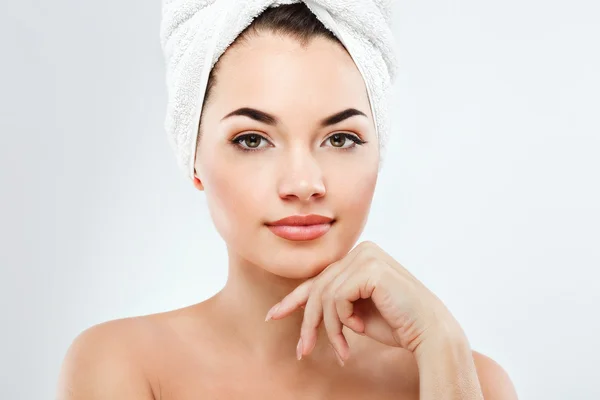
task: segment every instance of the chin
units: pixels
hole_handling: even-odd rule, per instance
[[[268,232],[272,236],[256,247],[266,251],[260,251],[260,261],[256,264],[262,266],[265,270],[282,277],[293,279],[307,279],[317,275],[330,265],[346,256],[356,242],[352,238],[326,235],[318,239],[306,241],[290,241],[275,236]]]
[[[311,278],[318,275],[320,273],[330,264],[326,262],[312,265],[309,265],[305,263],[292,262],[285,264],[270,265],[265,270],[278,276],[285,278],[302,280]]]

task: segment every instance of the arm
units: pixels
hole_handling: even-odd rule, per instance
[[[69,348],[62,365],[58,382],[57,400],[154,400],[150,385],[128,349],[124,340],[120,340],[124,333],[115,327],[117,320],[92,327],[81,333],[73,342]]]
[[[472,351],[466,338],[461,335],[439,335],[437,340],[422,344],[415,353],[419,371],[420,381],[420,400],[518,400],[515,389],[508,375],[501,366],[488,357]]]

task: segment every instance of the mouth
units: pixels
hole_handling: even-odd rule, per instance
[[[300,215],[288,217],[266,224],[273,234],[285,239],[295,241],[306,241],[316,239],[324,235],[328,232],[335,221],[334,219],[327,217],[313,214],[313,215],[300,216]]]

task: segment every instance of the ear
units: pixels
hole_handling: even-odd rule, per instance
[[[204,191],[204,187],[202,183],[198,177],[196,172],[194,168],[194,173],[193,182],[194,186],[200,191]]]

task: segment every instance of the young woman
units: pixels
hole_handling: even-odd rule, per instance
[[[441,301],[378,245],[366,241],[355,246],[367,219],[378,175],[380,157],[375,129],[363,78],[344,46],[327,30],[303,3],[268,8],[227,50],[211,72],[200,123],[193,185],[205,193],[215,227],[228,245],[229,273],[226,285],[218,294],[198,304],[164,313],[110,321],[87,329],[75,339],[65,358],[59,384],[59,400],[224,399],[397,399],[516,400],[515,390],[504,370],[490,358],[471,350],[465,333]]]

